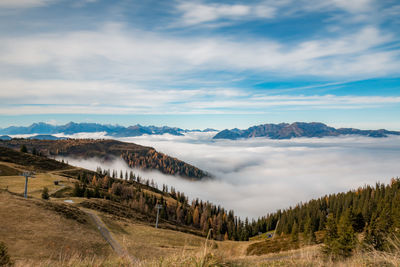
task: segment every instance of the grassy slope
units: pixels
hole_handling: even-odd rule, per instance
[[[267,238],[266,234],[261,234],[263,235],[255,236],[251,240],[256,242],[254,242],[248,246],[247,251],[247,255],[261,255],[271,253],[275,253],[292,250],[298,249],[309,245],[304,239],[302,234],[299,234],[299,241],[295,242],[291,241],[290,235],[282,235],[278,236],[278,235],[274,238]],[[316,243],[322,243],[324,236],[324,231],[315,232],[316,236]]]
[[[56,211],[52,205],[43,200],[29,199],[28,200],[5,191],[0,191],[0,218],[1,222],[0,233],[1,240],[7,244],[12,258],[16,260],[21,259],[39,260],[51,258],[56,259],[62,254],[74,253],[78,252],[90,255],[108,255],[111,251],[108,245],[102,238],[86,216],[77,210],[66,207],[62,204],[58,204]],[[75,219],[71,219],[71,214],[76,216],[76,218],[80,217],[80,223]]]
[[[47,186],[50,192],[57,190],[62,186],[73,186],[74,179],[62,176],[66,170],[73,173],[82,170],[63,164],[62,170],[58,170],[54,164],[59,164],[52,160],[3,148],[1,156],[4,161],[0,161],[0,166],[4,166],[11,174],[20,173],[27,169],[36,171],[35,178],[29,178],[28,194],[29,198],[25,200],[22,196],[24,189],[25,178],[18,175],[0,176],[0,222],[2,226],[0,230],[0,240],[5,242],[13,259],[18,261],[22,259],[32,261],[33,265],[41,263],[45,259],[51,258],[55,259],[62,255],[75,255],[80,252],[86,256],[93,255],[103,258],[110,254],[114,255],[109,246],[103,239],[91,221],[86,215],[79,212],[80,202],[88,202],[101,203],[105,200],[76,198],[68,198],[74,200],[75,204],[69,205],[63,203],[64,198],[53,198],[49,201],[40,200],[42,188]],[[147,218],[141,218],[144,214],[136,214],[133,210],[128,219],[121,216],[112,215],[109,213],[96,210],[119,241],[126,246],[131,254],[141,259],[155,259],[185,250],[192,251],[201,247],[205,239],[197,236],[172,230],[154,229],[153,222]],[[28,157],[29,166],[23,166],[15,163],[22,163]],[[161,226],[172,228],[176,227],[161,221]],[[114,207],[118,212],[125,212],[123,208]],[[106,201],[112,206],[119,204]],[[55,180],[59,181],[59,185],[54,185]]]
[[[70,166],[66,164],[53,160],[49,159],[45,157],[41,157],[29,154],[30,153],[22,153],[6,147],[0,146],[0,162],[6,162],[21,165],[23,169],[28,170],[42,171],[61,170],[70,168]]]
[[[14,166],[7,164],[0,164],[0,176],[6,176],[19,175],[21,171],[14,167]]]
[[[55,174],[49,173],[36,173],[34,178],[29,178],[28,183],[28,195],[40,198],[43,188],[46,187],[48,188],[50,193],[64,186],[73,187],[73,179],[69,179]],[[7,189],[12,192],[20,194],[23,194],[24,190],[25,181],[25,177],[18,175],[14,176],[1,176],[0,181],[0,189]],[[59,185],[56,186],[54,183],[55,180],[59,181]]]

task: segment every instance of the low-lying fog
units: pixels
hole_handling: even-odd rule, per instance
[[[302,138],[287,140],[272,140],[261,138],[234,141],[226,140],[212,140],[211,137],[216,133],[190,133],[182,137],[169,135],[122,138],[120,140],[154,147],[159,151],[178,158],[209,172],[215,176],[214,180],[209,180],[201,182],[193,182],[179,178],[165,175],[157,172],[139,172],[143,178],[154,179],[160,186],[164,183],[174,187],[183,192],[191,198],[198,198],[219,204],[228,209],[233,209],[238,216],[248,216],[254,218],[297,203],[327,194],[355,189],[366,184],[373,184],[377,181],[388,183],[392,177],[400,176],[400,136],[385,138],[373,138],[354,136],[319,138]],[[95,170],[101,164],[96,160],[77,161],[69,158],[69,163]],[[102,166],[106,169],[127,169],[126,164],[120,160]],[[82,133],[79,137],[91,137]],[[96,137],[102,137],[97,132]]]

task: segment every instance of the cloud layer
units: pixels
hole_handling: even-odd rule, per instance
[[[281,140],[272,140],[259,138],[247,140],[233,141],[221,140],[212,142],[210,133],[193,133],[182,137],[168,135],[156,136],[146,136],[121,139],[123,140],[154,147],[158,150],[183,160],[210,172],[215,175],[215,181],[193,182],[160,174],[156,172],[140,172],[143,177],[153,179],[160,185],[164,183],[173,186],[186,193],[192,198],[198,198],[220,204],[229,209],[233,209],[241,216],[259,217],[280,208],[286,208],[299,202],[322,196],[326,194],[345,191],[376,182],[389,182],[392,177],[400,176],[400,168],[398,164],[400,148],[400,137],[394,137],[378,139],[362,137],[346,137]],[[90,161],[73,161],[68,162],[94,169],[101,163]],[[122,162],[117,161],[105,168],[125,169],[126,165]]]

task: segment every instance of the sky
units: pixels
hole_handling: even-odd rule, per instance
[[[29,124],[40,121],[61,125],[70,121],[107,123],[125,125],[166,125],[187,128],[246,128],[254,124],[305,121],[320,121],[332,126],[400,130],[400,3],[396,0],[327,0],[193,1],[173,0],[169,1],[101,0],[0,0],[0,127]]]
[[[256,218],[274,212],[278,209],[284,209],[302,202],[306,202],[313,198],[318,198],[327,194],[343,192],[379,182],[388,184],[392,178],[399,176],[400,168],[398,156],[400,152],[400,136],[391,136],[387,138],[373,138],[358,136],[351,136],[316,138],[299,138],[288,140],[274,140],[263,138],[257,138],[238,140],[212,140],[213,133],[189,133],[184,136],[162,135],[151,135],[122,138],[120,140],[154,147],[158,150],[185,161],[213,174],[213,179],[196,182],[154,171],[133,170],[145,179],[154,180],[161,189],[163,184],[174,187],[192,199],[197,198],[220,205],[227,209],[233,209],[238,216]],[[130,171],[129,167],[120,159],[109,162],[105,162],[92,158],[84,160],[68,158],[70,164],[94,170],[99,166],[105,169]],[[100,137],[99,133],[82,133],[71,136],[77,138]]]

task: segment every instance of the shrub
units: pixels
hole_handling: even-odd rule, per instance
[[[9,266],[13,265],[13,263],[9,256],[7,247],[4,242],[0,242],[0,266]]]
[[[42,199],[48,200],[49,198],[49,191],[47,187],[44,187],[42,193],[41,198],[42,196]]]
[[[28,151],[26,146],[25,145],[21,145],[20,150],[20,152],[27,153]]]

